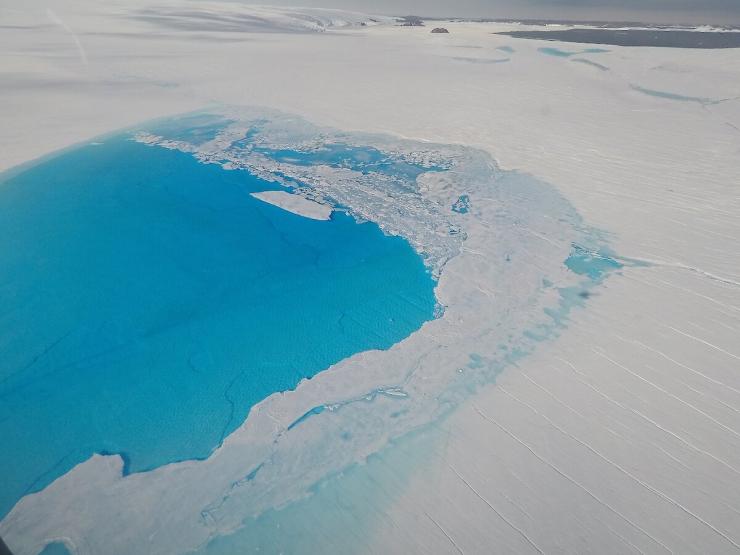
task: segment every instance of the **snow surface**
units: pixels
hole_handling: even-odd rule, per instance
[[[323,479],[347,499],[361,498],[369,513],[382,515],[363,528],[335,529],[330,518],[313,519],[302,540],[316,545],[360,539],[353,548],[370,553],[622,552],[726,553],[740,551],[740,305],[740,105],[739,52],[610,47],[610,52],[584,56],[611,71],[546,56],[536,50],[553,44],[491,35],[511,25],[444,22],[451,35],[430,37],[427,28],[376,27],[325,33],[247,33],[211,23],[185,27],[144,21],[128,3],[83,4],[55,2],[53,16],[33,7],[3,10],[0,56],[1,168],[7,168],[80,141],[149,119],[217,104],[266,106],[344,131],[390,134],[418,142],[469,145],[491,155],[502,166],[535,175],[538,185],[522,174],[510,174],[509,181],[470,191],[474,209],[463,249],[445,265],[436,293],[446,313],[388,351],[362,353],[254,408],[248,420],[207,461],[192,461],[122,478],[120,457],[96,455],[41,492],[24,498],[0,524],[0,534],[16,553],[36,554],[47,541],[62,540],[76,553],[179,552],[194,548],[270,509],[299,503]],[[601,230],[615,252],[642,263],[625,267],[592,293],[582,309],[571,312],[559,336],[505,367],[494,385],[482,384],[444,419],[445,400],[433,397],[458,369],[469,368],[470,352],[494,360],[497,345],[509,332],[535,325],[556,298],[534,295],[544,268],[557,283],[571,278],[557,271],[584,224]],[[403,481],[393,480],[400,468],[383,464],[402,453],[407,430],[422,428],[430,448]],[[506,64],[459,63],[461,46],[488,59],[507,44],[516,50]],[[419,186],[424,199],[437,200],[461,186],[425,175]],[[342,470],[374,453],[365,466],[377,478],[366,487]],[[353,399],[368,399],[318,413],[288,432],[289,425],[314,408]],[[727,100],[715,105],[646,95],[634,87],[692,98]],[[408,405],[413,409],[392,426],[385,416]],[[347,428],[354,430],[352,449],[336,439]],[[512,274],[501,261],[509,254],[516,265]],[[251,478],[256,460],[270,461]],[[305,445],[324,445],[320,458]],[[186,505],[178,488],[188,485]]]
[[[277,7],[271,6],[245,5],[233,2],[215,2],[192,4],[172,1],[151,6],[141,7],[131,12],[129,16],[157,27],[177,30],[202,32],[207,31],[243,33],[278,32],[320,32],[332,28],[346,28],[392,22],[392,18],[384,17],[372,17],[366,14],[334,9]]]

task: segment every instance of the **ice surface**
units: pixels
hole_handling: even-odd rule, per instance
[[[60,27],[39,26],[37,14],[5,11],[12,26],[2,32],[2,167],[6,168],[75,142],[161,115],[199,109],[211,102],[265,105],[340,129],[380,132],[442,144],[469,144],[496,158],[502,168],[520,168],[554,185],[590,224],[605,230],[615,253],[650,262],[650,266],[625,265],[597,288],[568,290],[569,302],[585,304],[586,310],[571,311],[557,339],[508,365],[497,379],[427,430],[429,442],[386,441],[376,433],[387,424],[376,408],[388,405],[388,437],[413,425],[420,399],[436,407],[445,400],[426,396],[442,367],[486,374],[498,359],[486,356],[498,332],[526,315],[510,304],[541,288],[557,312],[559,274],[534,283],[551,264],[560,268],[579,242],[556,223],[561,212],[506,174],[484,196],[467,190],[439,196],[447,213],[462,193],[471,194],[462,253],[445,263],[438,290],[446,315],[388,353],[365,353],[301,385],[296,392],[268,400],[212,461],[122,480],[117,458],[95,457],[44,493],[44,499],[88,499],[90,505],[66,503],[44,530],[44,505],[27,498],[0,531],[19,552],[34,553],[61,528],[82,538],[100,520],[104,529],[90,537],[115,539],[122,528],[97,513],[138,521],[133,507],[141,505],[144,524],[170,510],[174,520],[191,523],[181,538],[187,545],[240,525],[257,546],[271,547],[270,537],[300,535],[286,546],[338,546],[338,552],[425,553],[445,550],[489,553],[491,544],[506,552],[733,553],[739,541],[740,383],[736,343],[740,327],[740,222],[737,192],[740,104],[732,99],[717,105],[673,101],[636,92],[630,84],[705,100],[737,97],[738,51],[615,47],[594,59],[611,69],[605,73],[539,54],[537,47],[569,45],[493,35],[521,27],[507,24],[445,22],[451,41],[431,41],[428,30],[379,26],[348,33],[294,34],[288,37],[160,27],[153,34],[151,24],[79,2],[59,2],[55,9],[90,52],[88,67],[81,64],[75,43]],[[231,492],[207,527],[194,512],[185,518],[178,495],[166,487],[178,472],[189,485],[204,481],[202,492],[185,491],[199,509],[214,501],[209,491]],[[517,48],[509,63],[488,67],[454,60],[463,45],[484,53],[509,44]],[[405,369],[415,370],[402,398],[371,394],[379,384],[398,386]],[[282,488],[278,467],[295,491],[312,495],[283,505],[273,495]],[[351,461],[368,461],[316,483],[318,465],[329,460],[336,469]],[[517,190],[532,211],[510,210],[498,193]],[[323,432],[331,439],[322,459],[298,446],[323,442]],[[96,489],[99,482],[129,500],[116,506]],[[286,428],[314,408],[362,400],[309,416],[287,433]],[[445,192],[438,174],[419,179],[431,191]],[[237,535],[218,539],[228,554],[241,546]],[[123,546],[90,544],[86,552],[114,552]],[[218,518],[239,512],[256,516],[239,522]],[[514,284],[502,273],[508,266],[523,279]],[[357,426],[345,450],[346,424]],[[273,454],[272,467],[253,464]]]
[[[158,27],[187,31],[210,31],[236,33],[285,32],[320,32],[333,28],[347,28],[393,22],[392,18],[380,16],[373,17],[366,14],[342,10],[244,5],[222,2],[211,2],[204,5],[195,6],[167,5],[141,7],[131,13],[131,17]]]

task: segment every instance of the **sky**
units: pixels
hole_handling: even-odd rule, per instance
[[[740,24],[740,0],[271,0],[262,0],[256,3],[279,5],[309,6],[348,9],[366,12],[397,15],[410,14],[434,17],[508,18],[575,19],[658,22],[713,23]]]

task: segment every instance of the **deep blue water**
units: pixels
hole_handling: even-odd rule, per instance
[[[247,173],[199,163],[191,155],[132,142],[122,137],[107,138],[102,145],[77,148],[0,178],[0,428],[0,518],[23,495],[43,487],[95,452],[123,454],[127,472],[143,471],[177,460],[205,457],[247,417],[249,408],[274,392],[294,388],[298,382],[359,351],[389,347],[434,317],[434,282],[414,250],[401,238],[385,236],[374,223],[360,223],[337,211],[329,222],[306,219],[252,198],[248,192],[277,188]],[[208,121],[198,133],[199,140],[209,140]]]

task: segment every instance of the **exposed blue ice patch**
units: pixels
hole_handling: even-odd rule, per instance
[[[460,61],[477,64],[497,64],[509,62],[511,58],[485,58],[463,57],[453,57],[453,60]]]
[[[659,98],[684,102],[693,102],[705,105],[717,104],[723,102],[723,100],[717,100],[708,98],[688,96],[670,92],[655,90],[642,87],[637,85],[631,84],[630,86],[633,90],[651,96]]]
[[[590,298],[594,289],[598,286],[612,273],[627,267],[646,267],[650,265],[646,262],[618,256],[614,254],[604,245],[594,248],[587,248],[581,245],[574,244],[572,253],[564,262],[565,266],[574,273],[587,278],[577,285],[558,288],[560,296],[560,302],[558,308],[549,308],[545,311],[558,329],[564,327],[570,313],[573,308],[584,306],[586,300]],[[553,285],[548,283],[546,287]]]
[[[408,242],[339,211],[328,222],[307,219],[252,198],[249,193],[279,187],[247,171],[227,171],[218,165],[201,163],[189,153],[137,143],[127,136],[107,137],[102,145],[80,147],[0,178],[0,233],[5,239],[0,250],[0,433],[9,456],[0,458],[0,517],[23,495],[40,489],[95,453],[122,453],[126,471],[138,472],[183,459],[204,458],[246,418],[249,408],[273,393],[294,388],[302,380],[355,353],[392,346],[435,316],[434,279]],[[156,131],[207,142],[226,118],[198,116],[187,121],[198,130],[181,130],[182,117],[176,123],[156,122]],[[350,166],[360,155],[353,150]]]
[[[257,474],[264,465],[265,464],[261,464],[256,467],[250,472],[246,475],[244,479],[248,481],[254,480],[256,478]]]
[[[628,261],[624,264],[608,254],[608,248],[601,244],[597,237],[588,236],[589,240],[602,246],[592,249],[574,244],[571,255],[562,263],[575,274],[584,277],[574,285],[557,287],[559,297],[556,305],[543,308],[547,319],[522,331],[523,340],[510,345],[503,343],[498,345],[498,352],[496,356],[485,358],[476,353],[470,354],[467,368],[470,372],[460,370],[459,389],[454,393],[459,395],[460,391],[470,394],[477,391],[477,387],[488,382],[505,368],[516,363],[533,352],[537,344],[557,337],[567,325],[571,314],[575,309],[583,308],[594,290],[613,272],[623,268],[626,263],[632,266],[644,265],[641,263]],[[542,278],[542,289],[548,289],[556,285],[546,278]],[[470,374],[476,377],[472,380]]]
[[[581,58],[575,58],[570,60],[575,63],[578,63],[594,67],[602,71],[610,71],[609,67],[604,65],[587,59]]]
[[[570,270],[577,274],[586,276],[593,280],[599,280],[607,273],[614,270],[621,269],[624,265],[613,258],[601,252],[593,251],[587,249],[579,245],[574,245],[572,254],[566,259],[565,264]]]
[[[496,48],[496,50],[507,53],[511,54],[515,52],[515,49],[510,46],[506,45],[505,46],[501,46]]]
[[[303,423],[313,416],[319,415],[325,411],[336,411],[346,406],[361,402],[372,402],[379,396],[383,396],[388,398],[403,399],[409,396],[401,387],[395,386],[390,387],[382,387],[374,389],[365,395],[360,397],[347,399],[330,404],[320,405],[309,410],[293,422],[287,428],[288,431]]]
[[[323,405],[312,408],[308,411],[289,425],[286,429],[289,431],[303,422],[312,416],[320,414],[325,411],[327,407]]]
[[[452,206],[452,210],[457,213],[464,214],[468,212],[470,208],[470,199],[468,195],[460,195],[457,200]]]
[[[580,52],[572,52],[564,51],[560,49],[552,47],[542,47],[537,49],[539,52],[547,55],[559,57],[569,57],[577,54]]]
[[[592,48],[575,51],[568,51],[553,47],[542,47],[537,49],[541,53],[552,56],[559,57],[567,58],[575,55],[584,54],[589,54],[606,53],[610,51],[606,49],[596,48]]]
[[[468,356],[470,360],[467,366],[472,369],[478,369],[484,367],[485,363],[483,359],[478,353],[472,353]]]

